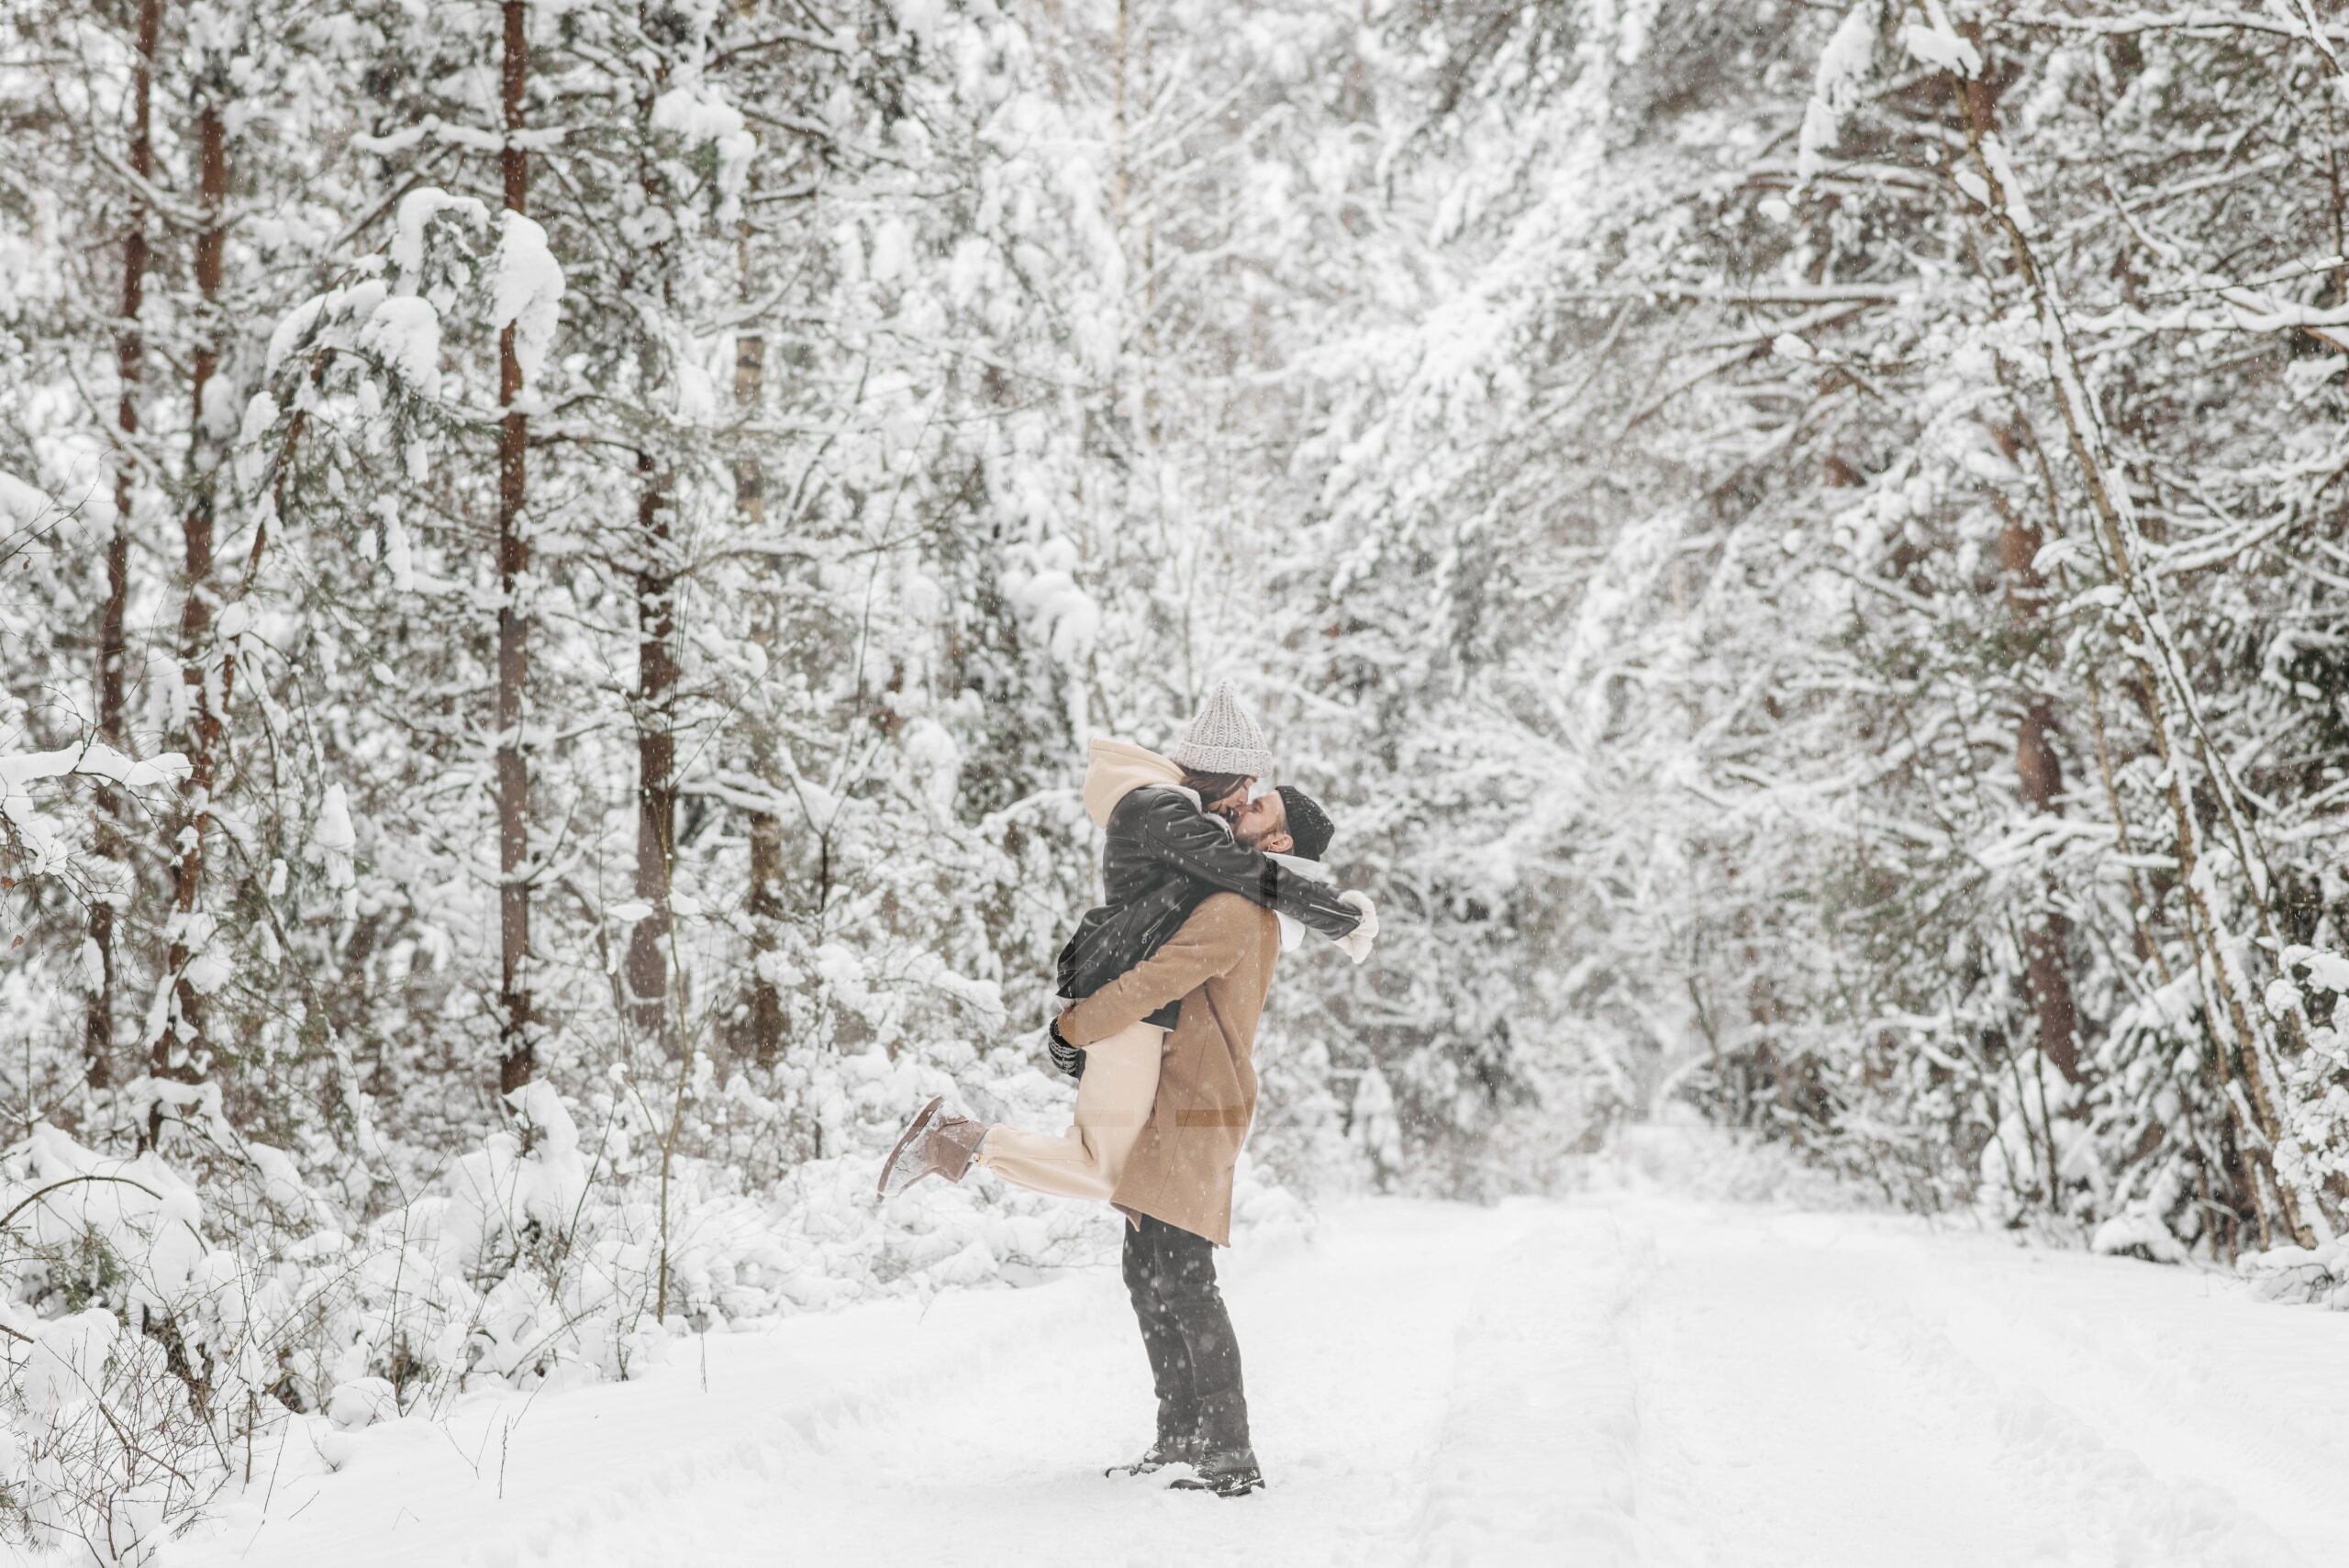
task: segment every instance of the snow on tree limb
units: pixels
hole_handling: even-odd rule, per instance
[[[90,742],[39,753],[0,754],[0,824],[28,850],[33,874],[54,873],[67,863],[72,851],[41,817],[29,784],[79,776],[98,780],[127,789],[142,790],[177,783],[188,776],[191,768],[185,757],[173,752],[139,761],[100,742]]]
[[[499,213],[500,237],[490,264],[489,319],[493,328],[514,325],[517,350],[526,380],[535,380],[555,336],[564,288],[564,273],[549,249],[545,230],[536,220],[509,210]]]
[[[1878,0],[1862,0],[1843,17],[1820,55],[1800,130],[1797,164],[1798,179],[1806,183],[1816,176],[1825,166],[1826,151],[1839,138],[1842,119],[1859,102],[1865,78],[1874,69],[1878,34],[1882,26],[1882,9]]]

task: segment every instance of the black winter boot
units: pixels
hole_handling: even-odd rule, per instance
[[[1195,1463],[1195,1473],[1170,1481],[1169,1490],[1205,1490],[1223,1497],[1243,1496],[1266,1485],[1252,1450],[1245,1447],[1238,1449],[1208,1448]]]
[[[1250,1440],[1244,1396],[1236,1388],[1200,1400],[1198,1425],[1200,1435],[1198,1457],[1194,1461],[1195,1473],[1171,1481],[1169,1489],[1210,1491],[1222,1497],[1236,1497],[1256,1491],[1265,1485]]]
[[[1197,1465],[1204,1455],[1204,1445],[1196,1431],[1173,1435],[1161,1434],[1142,1456],[1132,1463],[1110,1468],[1104,1474],[1110,1476],[1133,1476],[1150,1474],[1172,1465]]]

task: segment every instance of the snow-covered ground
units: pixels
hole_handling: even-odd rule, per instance
[[[1386,1200],[1329,1211],[1313,1238],[1261,1239],[1222,1257],[1270,1490],[1235,1502],[1100,1475],[1147,1440],[1150,1405],[1141,1354],[1115,1271],[810,1317],[691,1345],[641,1381],[539,1396],[482,1395],[450,1419],[298,1437],[216,1525],[169,1551],[173,1568],[221,1564],[899,1565],[1490,1564],[1893,1565],[2326,1563],[2349,1549],[2349,1315],[2256,1304],[2223,1277],[2043,1250],[1912,1220],[1620,1195],[1481,1209]]]

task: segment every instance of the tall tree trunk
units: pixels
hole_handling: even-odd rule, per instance
[[[636,1030],[668,1054],[672,1050],[669,961],[674,918],[672,901],[676,811],[674,695],[680,664],[674,641],[676,568],[672,544],[670,477],[649,445],[637,452],[638,496],[634,582],[637,617],[638,681],[633,706],[639,739],[638,818],[635,894],[651,911],[631,928],[624,970]],[[638,343],[639,417],[654,424],[654,395],[662,379],[662,346],[651,314],[656,301],[663,315],[670,301],[667,242],[656,238],[645,250],[634,293],[645,302]],[[672,196],[651,152],[654,104],[670,69],[664,59],[643,82],[639,99],[639,183],[646,211],[662,211]]]
[[[529,670],[527,582],[531,552],[526,531],[528,415],[515,406],[524,387],[514,321],[501,330],[499,349],[499,402],[504,413],[500,434],[497,562],[500,584],[496,685],[496,775],[499,849],[501,1094],[530,1082],[536,1071],[535,1021],[529,987],[529,775],[522,731]],[[527,214],[528,153],[514,138],[524,128],[529,59],[525,0],[504,0],[501,97],[507,139],[500,155],[506,209]]]
[[[212,577],[219,450],[206,401],[218,367],[222,329],[217,315],[225,257],[225,200],[229,178],[224,120],[216,89],[206,86],[199,104],[197,135],[199,185],[205,216],[195,248],[195,279],[201,302],[193,361],[188,507],[183,517],[184,572],[187,583],[179,635],[190,773],[183,787],[184,813],[174,847],[174,901],[167,969],[174,993],[165,1027],[153,1044],[152,1065],[158,1075],[192,1076],[202,1065],[204,995],[189,973],[209,934],[204,929],[199,905],[221,728],[222,667],[215,648]]]
[[[2069,922],[2063,913],[2052,906],[2053,878],[2045,885],[2051,902],[2031,915],[2024,932],[2026,996],[2032,1009],[2038,1049],[2069,1084],[2080,1082],[2076,1008],[2068,960]],[[2016,765],[2024,803],[2035,814],[2060,815],[2061,766],[2052,740],[2055,728],[2048,698],[2037,693],[2030,694],[2017,728]]]
[[[2029,917],[2024,929],[2025,989],[2040,1052],[2071,1084],[2080,1082],[2076,1006],[2068,962],[2069,922],[2053,904],[2053,876],[2044,883],[2043,906]],[[2062,763],[2053,740],[2057,730],[2050,698],[2026,684],[2016,731],[2015,762],[2021,796],[2033,815],[2061,815]],[[2009,617],[2021,637],[2026,661],[2040,628],[2046,589],[2035,563],[2043,540],[2039,530],[2018,506],[2003,503],[2000,550]],[[2009,460],[2020,466],[2021,434],[2011,424],[1994,425],[1993,437]]]
[[[652,911],[631,929],[625,969],[638,1030],[669,1050],[667,949],[673,922],[671,897],[677,799],[674,700],[679,668],[674,645],[674,565],[671,550],[671,508],[654,453],[639,452],[639,563],[635,582],[638,621],[638,685],[636,702],[639,740],[638,833],[635,893]]]
[[[124,729],[128,565],[137,466],[131,446],[139,428],[144,350],[140,320],[149,253],[147,184],[152,180],[151,95],[154,59],[160,39],[161,0],[140,0],[137,27],[137,59],[133,68],[129,164],[139,184],[131,192],[131,217],[124,246],[124,266],[117,341],[118,390],[117,424],[122,439],[115,475],[115,521],[106,553],[106,589],[99,636],[96,738],[119,751],[128,751]],[[91,904],[88,937],[98,962],[83,1020],[86,1082],[96,1089],[111,1084],[117,962],[113,889],[101,889]],[[100,858],[128,867],[128,842],[121,829],[121,801],[111,784],[97,791],[95,840]]]
[[[749,1043],[753,1059],[763,1067],[773,1067],[781,1051],[788,1019],[781,993],[772,978],[773,958],[779,952],[783,907],[784,842],[781,815],[771,809],[753,810],[749,817],[751,956]],[[766,515],[765,475],[753,446],[746,443],[734,467],[739,520],[747,538],[762,534]],[[735,395],[745,417],[754,417],[763,401],[766,343],[762,336],[746,333],[738,338]],[[771,651],[776,637],[773,616],[762,610],[756,628],[763,645]],[[751,740],[755,751],[771,751],[774,739],[761,721]],[[773,605],[773,595],[764,595],[762,605]]]

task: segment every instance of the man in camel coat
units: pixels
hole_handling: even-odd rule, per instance
[[[1194,1464],[1197,1476],[1186,1483],[1230,1496],[1254,1490],[1264,1483],[1251,1443],[1238,1345],[1216,1281],[1212,1247],[1229,1244],[1234,1169],[1257,1103],[1252,1043],[1282,942],[1278,916],[1238,895],[1219,893],[1207,899],[1154,954],[1059,1016],[1057,1033],[1080,1049],[1109,1038],[1179,999],[1179,1018],[1163,1043],[1155,1104],[1117,1184],[1111,1200],[1131,1221],[1124,1239],[1124,1274],[1142,1331],[1159,1404],[1157,1442],[1131,1470],[1143,1473],[1175,1462]]]

